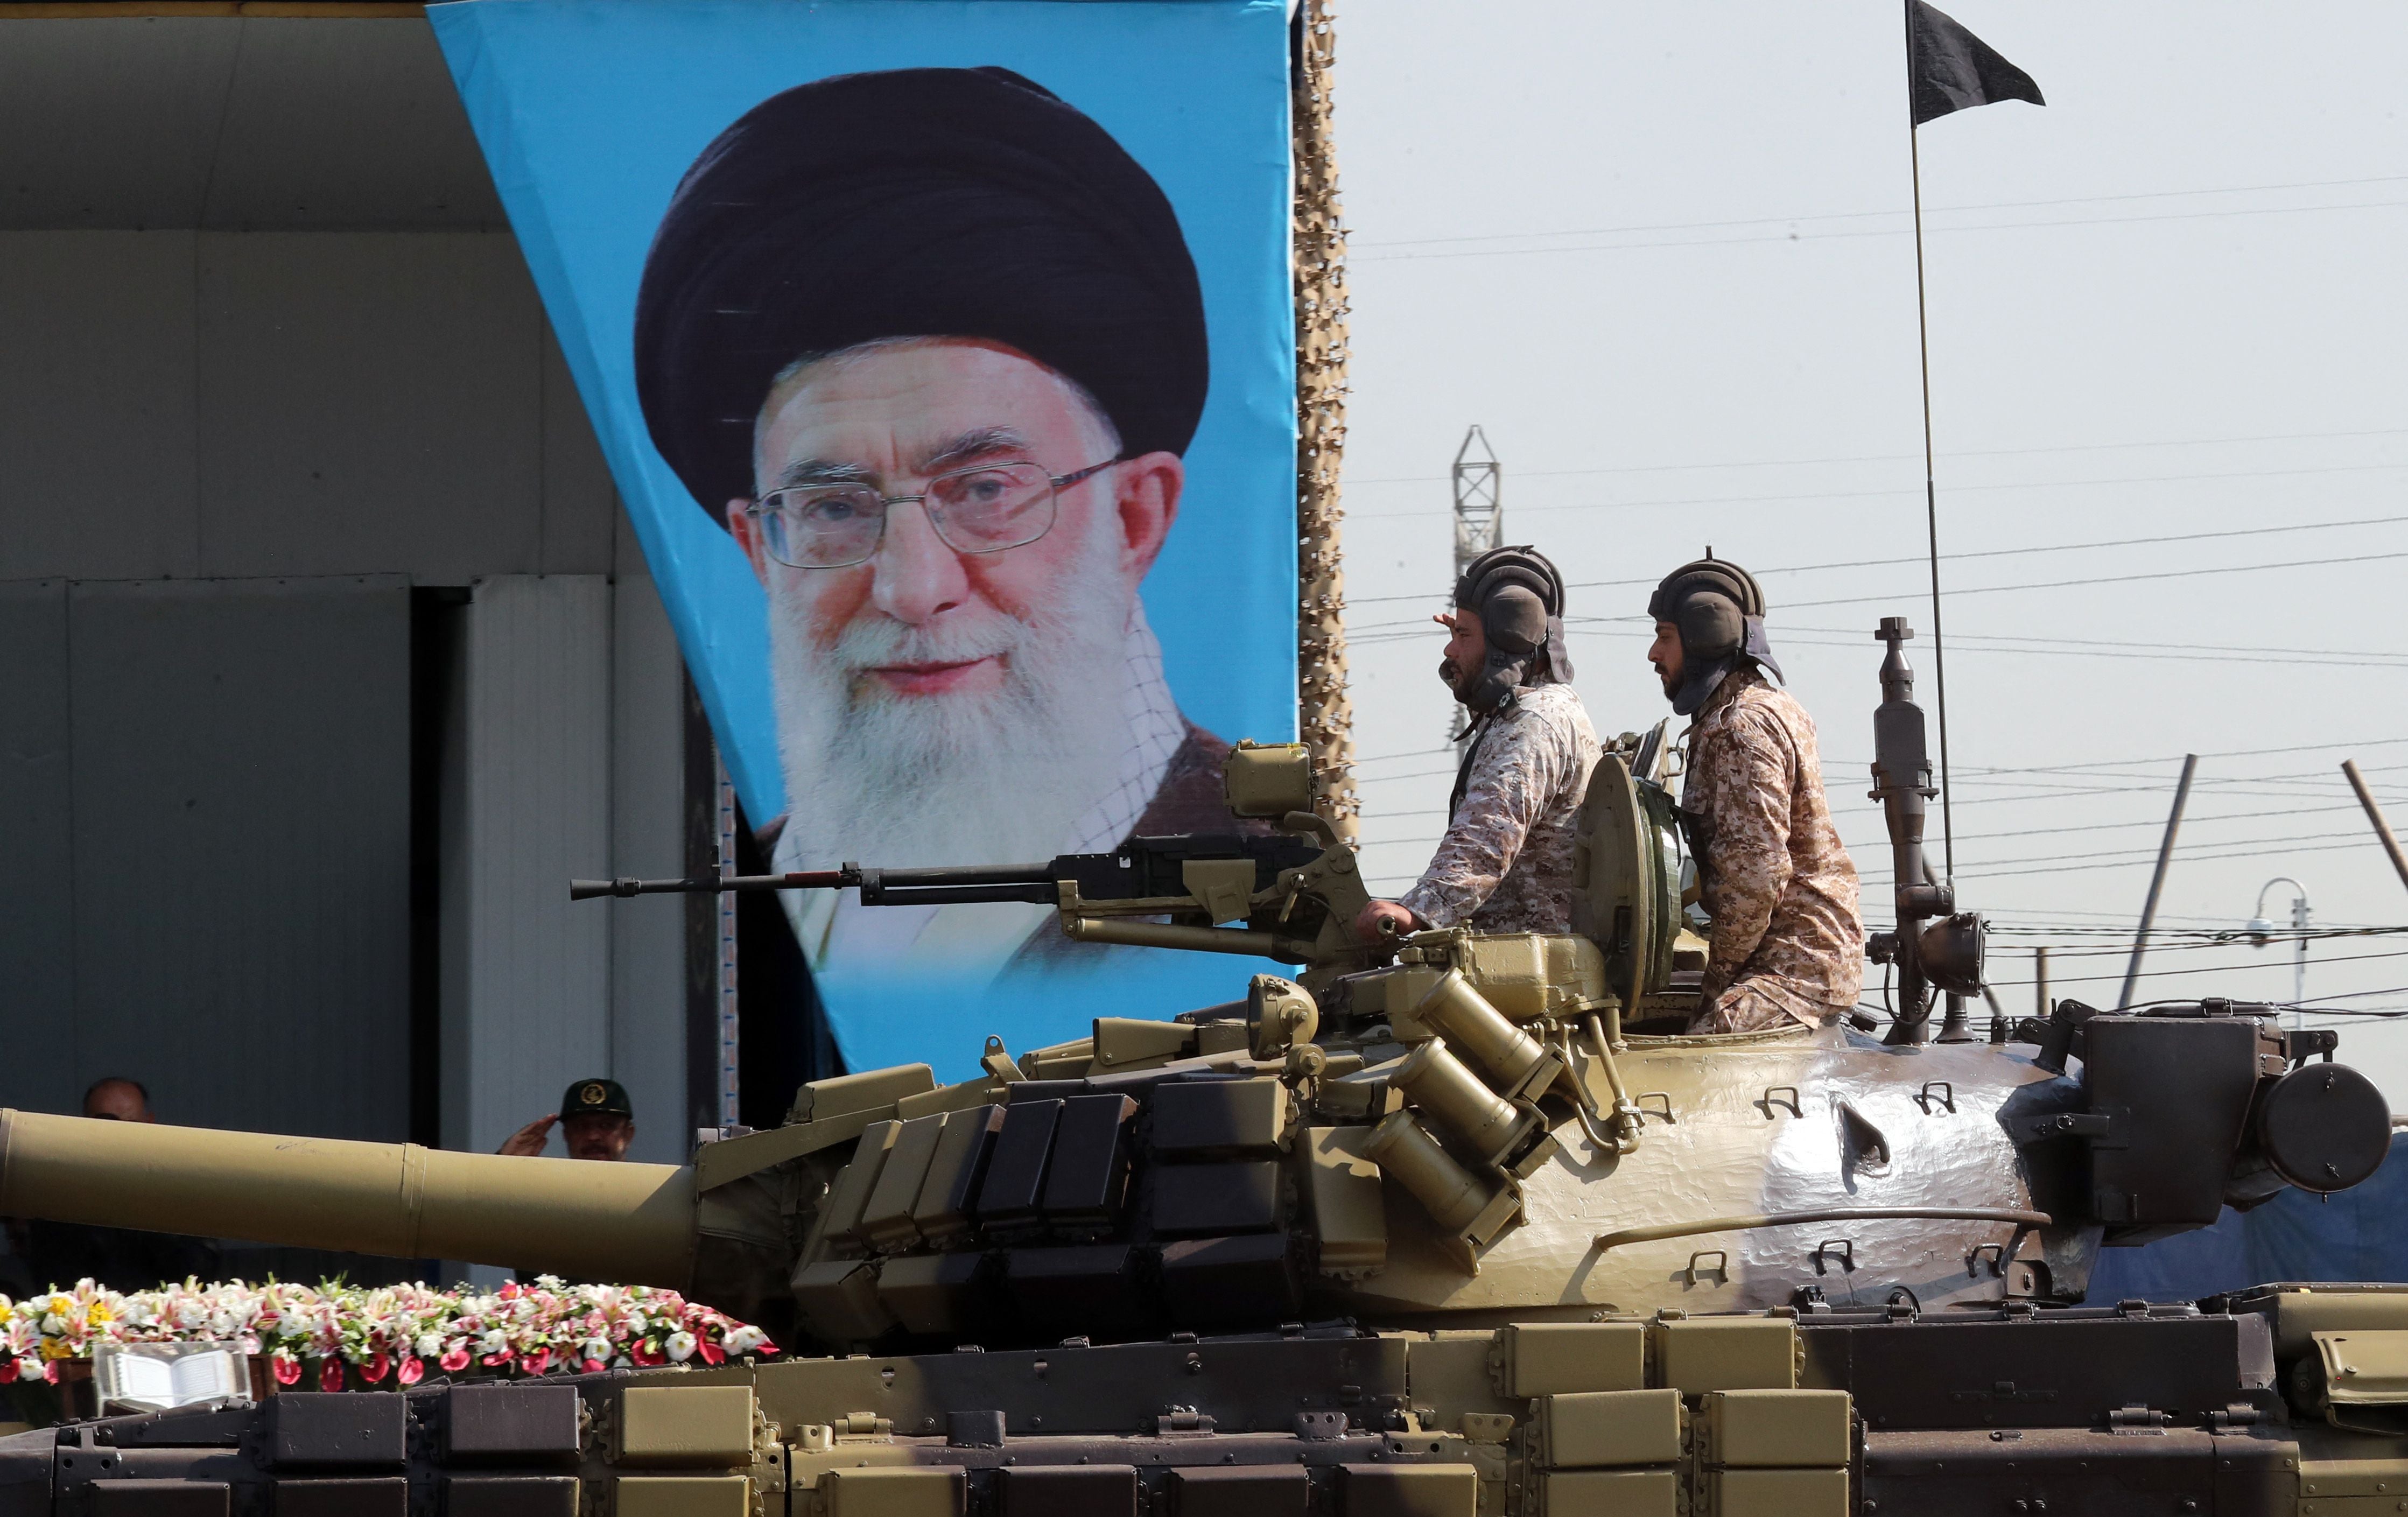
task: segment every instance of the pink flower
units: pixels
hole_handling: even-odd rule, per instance
[[[551,1359],[550,1348],[544,1348],[520,1357],[519,1367],[523,1374],[530,1376],[539,1376],[545,1373]]]
[[[301,1367],[298,1360],[280,1354],[273,1357],[272,1366],[274,1377],[280,1385],[291,1385],[297,1383],[301,1377]]]
[[[471,1355],[465,1346],[457,1346],[444,1353],[438,1361],[440,1368],[448,1373],[456,1373],[466,1368],[471,1361]]]
[[[344,1386],[344,1373],[341,1359],[330,1355],[321,1360],[320,1389],[326,1392],[341,1391]]]
[[[363,1367],[361,1372],[364,1380],[370,1384],[380,1383],[390,1369],[391,1360],[388,1352],[380,1349]]]
[[[46,1362],[43,1367],[43,1380],[52,1384],[60,1383],[61,1374],[58,1361]]]
[[[397,1382],[405,1386],[417,1383],[423,1376],[423,1362],[416,1355],[406,1355],[400,1362],[396,1376]]]
[[[592,1358],[587,1358],[580,1361],[580,1367],[582,1373],[597,1373],[603,1371],[607,1367],[604,1361]]]
[[[649,1367],[657,1366],[666,1362],[666,1357],[654,1339],[648,1338],[634,1344],[630,1351],[630,1355],[638,1365]]]
[[[724,1363],[725,1356],[720,1345],[706,1338],[697,1343],[697,1353],[705,1363],[715,1366]]]
[[[21,1362],[13,1357],[0,1364],[0,1383],[7,1383],[16,1381],[21,1372]]]

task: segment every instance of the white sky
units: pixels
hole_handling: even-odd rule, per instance
[[[2031,1009],[2029,943],[2050,941],[2057,993],[2113,1006],[2129,940],[2079,934],[2135,923],[2184,751],[2202,755],[2160,925],[2237,927],[2271,876],[2303,880],[2319,925],[2408,924],[2408,901],[2336,767],[2354,754],[2399,826],[2408,826],[2408,637],[2392,608],[2408,551],[2407,129],[2395,74],[2408,49],[2408,8],[2366,3],[2317,6],[1958,0],[1951,13],[2037,79],[2050,105],[2000,104],[1922,129],[1942,551],[1943,561],[1960,902],[2022,932],[1994,935],[1992,980],[2017,1014]],[[1900,9],[1894,0],[1662,6],[1576,0],[1356,0],[1340,10],[1338,114],[1354,300],[1346,547],[1368,872],[1398,889],[1427,861],[1452,776],[1432,611],[1451,583],[1448,466],[1468,423],[1482,422],[1505,465],[1506,540],[1537,542],[1577,585],[1573,628],[1579,688],[1601,732],[1637,729],[1669,713],[1643,659],[1646,589],[1709,543],[1766,583],[1773,644],[1822,732],[1829,790],[1873,902],[1886,899],[1886,843],[1865,790],[1881,614],[1909,615],[1926,710],[1933,704]],[[2152,950],[2143,995],[2290,997],[2288,949]],[[2309,996],[2408,987],[2408,936],[2315,943]],[[2408,1025],[2346,1022],[2342,1051],[2408,1109]],[[2239,571],[2052,589],[2001,588],[2199,568]],[[2340,1005],[2408,1011],[2408,988]]]

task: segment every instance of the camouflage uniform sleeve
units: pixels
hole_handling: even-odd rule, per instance
[[[1514,862],[1555,787],[1562,757],[1544,723],[1514,721],[1497,724],[1484,736],[1460,804],[1424,876],[1398,902],[1432,926],[1452,927],[1465,921],[1487,900]]]
[[[1791,764],[1782,743],[1752,712],[1738,712],[1727,732],[1709,749],[1716,803],[1708,848],[1707,871],[1714,885],[1709,957],[1700,988],[1708,1004],[1735,980],[1761,942],[1794,869],[1789,841],[1792,803]]]

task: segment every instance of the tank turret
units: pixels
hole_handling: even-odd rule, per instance
[[[2332,1060],[2333,1033],[2280,1030],[2273,1008],[2204,999],[2107,1014],[2064,1000],[2045,1017],[1927,1038],[1931,992],[1980,994],[1980,930],[1920,864],[1921,739],[1894,623],[1876,745],[1899,867],[1898,929],[1873,946],[1910,974],[1891,1038],[1867,1014],[1824,1027],[1692,1037],[1703,946],[1685,913],[1664,731],[1618,740],[1597,767],[1583,813],[1575,932],[1555,936],[1432,931],[1366,946],[1346,934],[1365,894],[1351,851],[1305,810],[1311,775],[1295,747],[1243,748],[1230,768],[1232,809],[1278,822],[1283,836],[1160,838],[1036,866],[580,885],[580,896],[724,888],[855,888],[866,902],[1050,900],[1074,939],[1284,957],[1297,976],[1254,975],[1240,999],[1164,1019],[1099,1017],[1079,1039],[1015,1053],[990,1038],[962,1081],[918,1064],[806,1084],[781,1126],[700,1144],[689,1166],[579,1163],[0,1113],[0,1213],[481,1263],[672,1286],[769,1330],[800,1356],[687,1375],[614,1374],[386,1395],[279,1395],[268,1410],[172,1413],[0,1440],[0,1510],[145,1510],[151,1485],[271,1486],[278,1512],[444,1502],[446,1510],[1105,1515],[1273,1508],[1365,1517],[1625,1511],[2070,1510],[2146,1489],[2163,1511],[2289,1512],[2359,1459],[2394,1457],[2408,1297],[2359,1288],[2282,1288],[2196,1306],[2081,1306],[2098,1250],[2201,1226],[2292,1186],[2329,1194],[2366,1179],[2388,1151],[2389,1115],[2372,1083]]]
[[[1285,837],[1138,838],[1121,852],[1031,866],[769,878],[774,888],[856,888],[869,903],[1054,898],[1072,937],[1249,953],[1270,947],[1306,966],[1296,980],[1255,975],[1244,999],[1161,1021],[1105,1016],[1078,1040],[1014,1054],[990,1039],[970,1079],[945,1084],[920,1064],[805,1085],[782,1126],[702,1144],[689,1167],[529,1159],[10,1114],[0,1118],[0,1212],[670,1284],[809,1350],[1090,1341],[1339,1318],[1391,1328],[1870,1302],[1935,1306],[2078,1303],[2099,1248],[2200,1226],[2292,1184],[2328,1193],[2362,1181],[2386,1150],[2389,1114],[2371,1082],[2330,1061],[2332,1034],[2280,1031],[2271,1008],[2205,1000],[2107,1016],[2066,1001],[2045,1021],[1993,1024],[1988,1041],[1923,1041],[1928,984],[1979,992],[1979,919],[1959,917],[1975,948],[1954,954],[1922,921],[1956,910],[1941,886],[1901,888],[1899,930],[1875,946],[1915,970],[1891,1038],[1854,1025],[1691,1037],[1702,946],[1679,906],[1680,855],[1660,733],[1618,740],[1596,768],[1583,814],[1577,932],[1554,936],[1433,931],[1368,947],[1345,936],[1365,893],[1351,851],[1305,810],[1312,778],[1298,748],[1246,746],[1230,764],[1232,808],[1281,822]],[[1892,622],[1878,727],[1901,866],[1920,881],[1920,727]],[[588,895],[690,885],[624,881],[579,886]]]

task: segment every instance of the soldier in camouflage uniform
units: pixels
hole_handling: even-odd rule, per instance
[[[1562,632],[1561,578],[1544,557],[1525,546],[1494,550],[1470,565],[1456,583],[1454,612],[1435,618],[1452,633],[1440,674],[1473,716],[1469,745],[1451,799],[1449,826],[1425,876],[1398,901],[1372,901],[1357,917],[1356,933],[1367,940],[1420,928],[1463,926],[1484,933],[1562,933],[1570,931],[1576,815],[1601,749],[1589,719],[1569,681],[1571,671]]]
[[[1853,1008],[1862,984],[1863,939],[1856,871],[1836,830],[1823,789],[1814,724],[1794,698],[1767,680],[1763,670],[1781,675],[1763,633],[1763,594],[1744,569],[1711,557],[1684,565],[1662,581],[1649,604],[1657,627],[1649,654],[1677,713],[1692,717],[1681,808],[1712,928],[1699,1010],[1688,1027],[1692,1033],[1755,1031],[1796,1023],[1815,1027]]]

